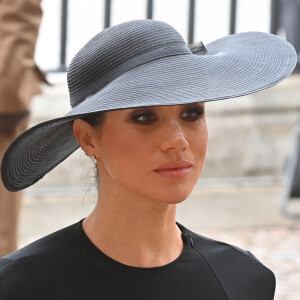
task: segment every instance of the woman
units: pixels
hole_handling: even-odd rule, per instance
[[[275,276],[249,252],[198,235],[175,222],[176,204],[186,199],[198,179],[204,163],[207,143],[207,133],[204,102],[242,96],[275,85],[290,74],[296,64],[295,51],[287,42],[275,36],[263,33],[245,33],[229,36],[204,46],[201,42],[187,47],[180,35],[170,26],[162,22],[150,20],[140,20],[125,23],[108,29],[99,34],[86,44],[73,59],[68,72],[68,81],[72,110],[64,117],[40,124],[30,129],[15,140],[6,153],[1,166],[3,184],[11,191],[19,190],[33,184],[79,147],[96,163],[99,174],[98,183],[98,202],[92,213],[85,220],[50,235],[0,260],[0,289],[1,299],[212,299],[251,299],[262,300],[273,299],[275,286]]]

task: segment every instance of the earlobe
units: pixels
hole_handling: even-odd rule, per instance
[[[95,155],[96,149],[95,140],[95,136],[96,134],[94,128],[87,122],[83,120],[79,119],[78,119],[73,122],[73,128],[74,134],[79,144],[83,150],[88,156],[92,156]]]

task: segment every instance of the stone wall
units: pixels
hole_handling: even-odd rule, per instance
[[[207,119],[209,131],[209,144],[206,165],[202,175],[204,177],[267,176],[282,176],[285,162],[292,149],[295,138],[297,124],[300,122],[300,75],[293,75],[283,82],[273,88],[262,91],[255,94],[229,100],[212,102],[207,104]]]

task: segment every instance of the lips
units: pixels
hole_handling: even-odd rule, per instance
[[[193,164],[189,162],[184,160],[179,160],[181,161],[174,161],[164,164],[158,168],[154,170],[157,173],[163,176],[163,177],[172,178],[180,178],[185,176],[190,173],[191,170],[193,166]]]

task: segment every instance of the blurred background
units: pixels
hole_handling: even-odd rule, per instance
[[[191,196],[178,207],[178,221],[194,231],[206,236],[234,244],[250,251],[274,272],[277,278],[276,300],[300,299],[300,202],[299,195],[291,195],[290,185],[298,185],[291,163],[293,157],[293,166],[297,165],[297,139],[300,123],[300,76],[296,70],[289,78],[275,87],[253,95],[207,104],[207,117],[209,132],[208,155],[203,173]],[[66,80],[66,69],[74,54],[91,38],[105,27],[133,19],[150,18],[165,21],[175,27],[188,42],[201,41],[205,44],[231,33],[246,31],[260,31],[276,33],[286,39],[292,27],[300,40],[299,13],[298,22],[294,22],[287,9],[291,3],[298,0],[275,1],[269,0],[158,0],[154,1],[138,0],[42,0],[43,16],[36,47],[35,59],[39,67],[44,71],[51,86],[43,85],[43,93],[32,98],[30,126],[49,119],[62,116],[70,110]],[[92,164],[82,151],[78,151],[32,187],[27,189],[22,203],[19,244],[23,246],[47,234],[84,218],[93,208],[96,198]]]

